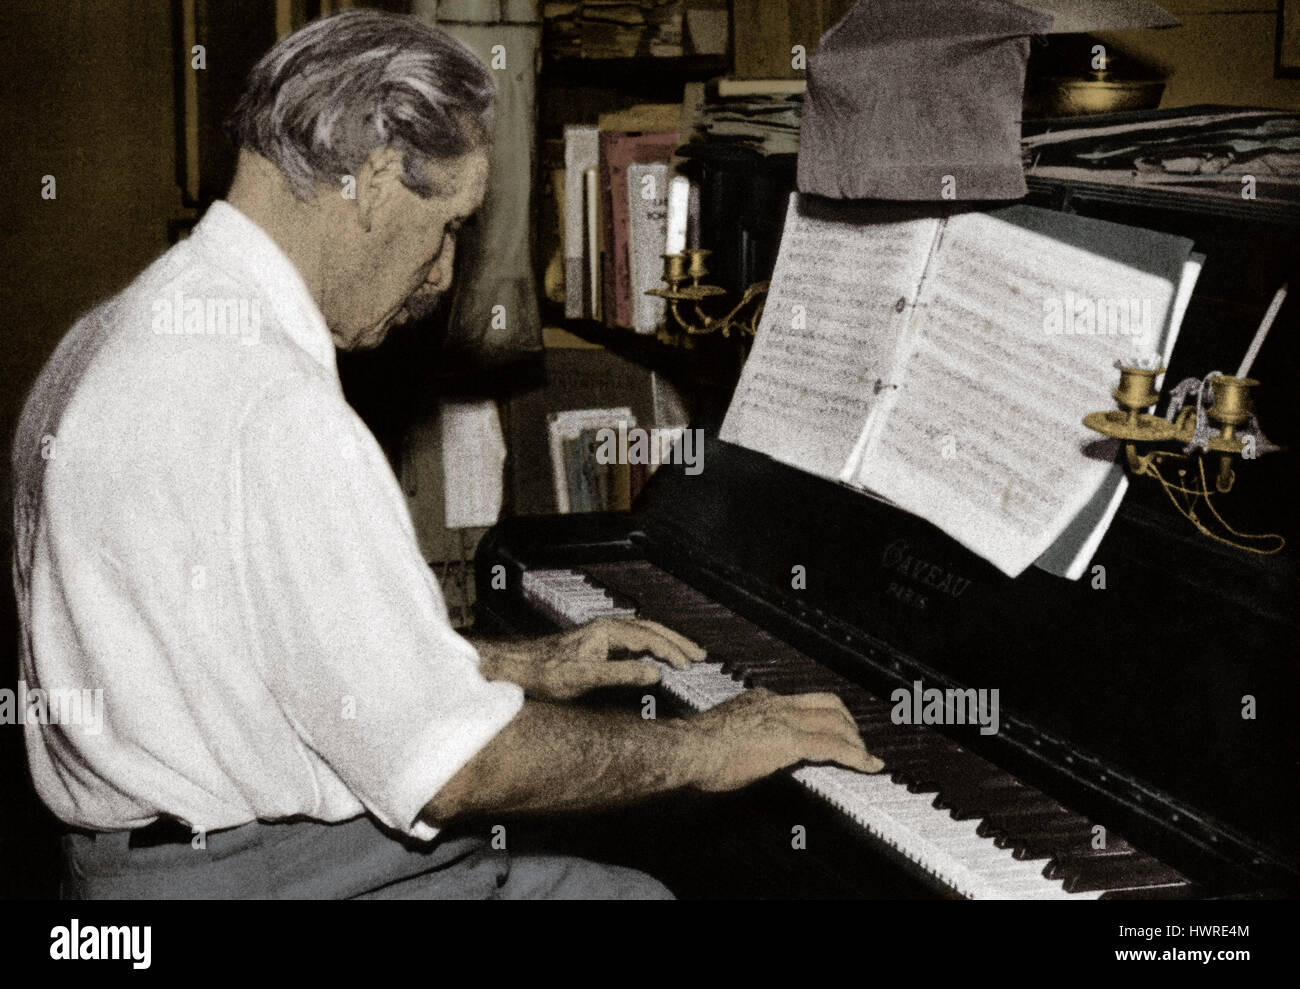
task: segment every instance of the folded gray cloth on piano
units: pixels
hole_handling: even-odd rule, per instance
[[[955,6],[946,0],[861,0],[843,20],[827,31],[816,54],[809,59],[807,92],[800,142],[798,185],[799,191],[831,197],[903,200],[976,200],[1021,198],[1027,192],[1020,160],[1020,122],[1029,35],[1048,31],[1053,16],[1002,0],[971,0]]]

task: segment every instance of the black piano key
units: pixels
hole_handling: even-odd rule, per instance
[[[1076,824],[1066,823],[1058,827],[1046,826],[1034,829],[1026,828],[1024,834],[1018,836],[1013,847],[1031,849],[1036,853],[1032,857],[1044,857],[1044,853],[1054,860],[1058,857],[1072,857],[1084,850],[1090,849],[1093,840],[1095,824],[1091,820]]]
[[[1002,771],[993,766],[983,767],[976,765],[963,765],[957,767],[948,777],[937,795],[933,804],[936,810],[950,811],[964,809],[970,806],[973,801],[972,794],[976,793],[980,784],[1002,774]],[[968,818],[970,814],[963,814],[961,818]]]
[[[1002,833],[1013,835],[1017,833],[1038,834],[1091,829],[1092,822],[1081,816],[1072,813],[1055,801],[1040,794],[1034,794],[1029,798],[1023,798],[997,808],[989,814],[988,820]]]
[[[850,696],[840,695],[846,708],[864,728],[872,726],[893,726],[887,711],[883,711],[880,707]]]
[[[902,737],[894,739],[883,739],[868,741],[864,739],[864,743],[868,749],[885,761],[887,769],[900,769],[907,767],[923,765],[927,741],[923,739]]]
[[[974,759],[953,740],[929,729],[909,728],[920,733],[918,737],[927,739],[914,760],[902,767],[898,781],[909,786],[916,793],[930,793],[937,790],[936,810],[946,810],[952,801],[945,801],[944,795],[960,793],[981,781],[1002,773],[990,767],[980,759]],[[901,732],[901,725],[880,725],[872,735],[888,737],[889,732]]]
[[[1054,813],[1063,809],[1053,800],[1030,790],[1026,793],[1007,794],[999,805],[982,816],[976,830],[979,835],[992,838],[1002,835],[1015,836],[1018,821],[1024,821],[1024,816],[1016,818],[1015,811],[1036,810],[1042,811],[1041,816],[1049,818]]]
[[[919,733],[911,736],[903,735],[898,737],[912,739],[907,749],[914,752],[916,757],[911,764],[915,771],[929,775],[937,782],[946,782],[952,775],[951,766],[955,750],[949,740],[932,733]],[[881,731],[879,734],[887,748],[891,743],[890,737]]]
[[[1093,823],[1062,809],[1056,813],[1011,819],[995,815],[990,818],[991,835],[998,846],[1012,849],[1033,844],[1039,847],[1068,850],[1072,843],[1091,838]]]
[[[611,601],[614,607],[621,610],[630,609],[640,611],[639,606],[636,600],[626,595],[616,592],[610,592]]]
[[[997,833],[992,837],[996,846],[1010,850],[1016,859],[1049,859],[1065,851],[1069,851],[1091,840],[1094,826],[1092,822],[1067,813],[1059,818],[1051,817],[1024,820],[1015,824],[1000,823]]]
[[[869,750],[884,759],[890,777],[915,792],[935,792],[934,807],[959,819],[979,819],[979,830],[1017,858],[1048,859],[1044,872],[1062,880],[1071,891],[1106,890],[1106,896],[1173,895],[1188,887],[1185,879],[1155,860],[1134,851],[1113,835],[1106,850],[1091,849],[1093,823],[1025,785],[990,762],[967,751],[942,734],[924,726],[893,725],[888,704],[650,564],[604,564],[590,569],[599,584],[639,602],[645,616],[658,620],[699,641],[737,680],[783,693],[836,692],[854,718]]]
[[[1122,839],[1115,838],[1109,839],[1106,848],[1096,849],[1091,847],[1091,834],[1073,844],[1063,845],[1056,849],[1043,873],[1050,878],[1057,879],[1064,878],[1090,860],[1137,854],[1137,850]]]
[[[1198,899],[1205,897],[1205,890],[1185,879],[1180,881],[1161,885],[1142,886],[1119,889],[1108,889],[1102,893],[1100,899],[1106,900],[1117,899],[1123,900],[1136,899],[1169,899],[1173,900]]]
[[[1018,799],[1017,794],[1029,791],[1017,780],[1004,772],[1000,773],[967,786],[958,781],[948,787],[945,795],[948,811],[956,820],[982,819],[1010,800]]]
[[[909,793],[937,793],[941,785],[938,781],[931,779],[925,779],[922,775],[909,780],[902,781]]]
[[[908,759],[891,768],[886,758],[886,770],[891,772],[891,779],[915,793],[939,793],[951,783],[955,769],[954,763],[958,760],[950,742],[943,740],[937,744],[927,744],[910,753]]]
[[[755,650],[747,650],[743,655],[737,655],[732,653],[734,642],[725,658],[711,657],[716,661],[721,661],[725,672],[737,674],[742,678],[755,672],[780,666],[785,661],[782,656],[769,654]]]
[[[1167,885],[1183,880],[1182,876],[1163,864],[1145,855],[1135,854],[1124,856],[1112,856],[1088,860],[1067,871],[1062,885],[1067,892],[1082,892],[1112,889],[1134,889]]]
[[[998,814],[1031,808],[1047,811],[1052,805],[1049,798],[1035,792],[1004,791],[999,793],[979,793],[967,795],[955,801],[949,812],[956,820],[979,820],[977,832],[983,836],[991,838],[1008,832]]]
[[[766,688],[781,693],[796,693],[821,692],[833,689],[836,684],[831,675],[811,671],[780,666],[750,671],[746,678],[747,685]]]
[[[928,765],[919,768],[911,769],[902,774],[904,778],[899,781],[912,793],[926,793],[937,794],[945,784],[943,773],[932,765]]]
[[[1061,852],[1075,847],[1091,839],[1091,824],[1074,830],[1048,830],[1015,835],[1003,834],[994,837],[995,846],[1010,850],[1014,858],[1021,860],[1051,860]]]

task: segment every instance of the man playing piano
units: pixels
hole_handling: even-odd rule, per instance
[[[68,333],[30,394],[15,442],[16,581],[23,631],[23,678],[34,690],[102,690],[102,720],[30,718],[25,728],[32,774],[43,800],[66,825],[64,894],[82,897],[406,897],[659,896],[664,887],[639,873],[570,859],[501,855],[465,824],[503,814],[607,808],[679,788],[731,790],[806,759],[877,771],[842,704],[830,694],[781,697],[756,691],[701,716],[644,721],[636,708],[596,712],[564,703],[602,685],[652,685],[659,669],[636,654],[683,666],[703,657],[699,647],[651,621],[607,620],[536,641],[472,645],[451,629],[438,588],[418,550],[401,492],[373,438],[341,397],[334,350],[376,346],[391,326],[449,288],[457,231],[485,196],[493,85],[485,68],[453,39],[414,18],[356,11],[319,21],[284,39],[257,65],[230,124],[242,150],[228,200],[216,202],[191,235]]]

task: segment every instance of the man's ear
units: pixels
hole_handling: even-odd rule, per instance
[[[370,153],[357,171],[356,180],[356,201],[359,221],[365,231],[369,233],[376,212],[388,203],[401,184],[403,165],[401,152],[392,148],[379,148]]]

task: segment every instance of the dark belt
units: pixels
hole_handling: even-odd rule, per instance
[[[134,849],[155,847],[178,844],[190,844],[193,836],[192,829],[180,821],[169,817],[161,817],[152,823],[132,831],[128,841],[128,847]]]

